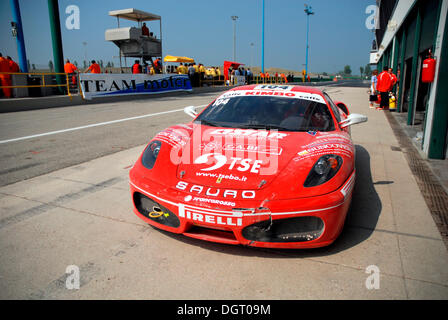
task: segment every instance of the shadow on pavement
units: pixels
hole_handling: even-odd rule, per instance
[[[314,257],[330,255],[347,250],[355,246],[369,238],[375,229],[382,210],[382,204],[374,186],[376,184],[390,184],[394,181],[383,181],[373,182],[371,171],[370,155],[364,147],[356,144],[356,160],[355,158],[357,176],[351,206],[348,213],[343,231],[336,241],[331,245],[327,247],[312,249],[276,249],[236,246],[203,241],[176,234],[169,233],[154,227],[153,228],[164,235],[168,236],[188,244],[210,250],[232,255],[251,256],[255,256],[267,258],[299,258]]]

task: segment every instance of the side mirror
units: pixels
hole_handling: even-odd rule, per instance
[[[340,127],[343,128],[353,125],[358,123],[367,122],[368,119],[367,116],[366,116],[359,114],[349,114],[347,118],[339,123]]]
[[[185,107],[184,110],[185,113],[193,118],[196,118],[197,114],[198,114],[194,106],[187,106],[189,107]]]
[[[346,105],[342,102],[341,101],[337,101],[333,103],[337,104],[335,105],[338,107],[347,115],[349,115],[350,114],[348,109]]]

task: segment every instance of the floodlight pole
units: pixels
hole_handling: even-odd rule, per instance
[[[251,49],[251,68],[253,68],[253,53],[254,43],[250,43]]]
[[[264,39],[265,21],[265,0],[263,0],[262,3],[262,55],[261,68],[261,72],[264,73]]]
[[[233,35],[233,61],[236,61],[236,21],[238,18],[238,16],[231,16],[231,18],[233,21],[234,30]]]
[[[25,45],[21,17],[20,8],[18,0],[10,0],[12,12],[14,27],[16,31],[16,37],[18,53],[19,61],[19,65],[22,72],[28,72],[28,63],[27,61]]]
[[[312,12],[312,7],[305,4],[305,10],[304,10],[307,16],[307,24],[306,43],[306,60],[305,67],[306,75],[308,75],[308,60],[309,42],[309,16],[314,14],[313,10]]]

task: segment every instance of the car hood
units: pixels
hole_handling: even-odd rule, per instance
[[[220,128],[201,125],[192,125],[190,139],[183,144],[182,151],[182,158],[177,167],[177,178],[195,185],[203,185],[215,188],[224,188],[252,190],[265,188],[282,173],[293,169],[289,165],[306,146],[312,145],[315,140],[327,133],[311,132],[282,132],[263,130],[224,128]],[[302,161],[300,165],[306,175],[315,162],[314,157],[309,157],[308,161]],[[294,164],[295,169],[298,164]]]

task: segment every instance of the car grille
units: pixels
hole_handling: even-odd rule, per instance
[[[242,232],[243,237],[249,240],[264,242],[304,242],[314,240],[318,238],[322,235],[324,228],[324,223],[320,218],[312,216],[307,216],[303,217],[298,217],[283,219],[262,221],[251,225],[244,228]]]
[[[178,217],[173,213],[165,207],[161,205],[152,199],[138,192],[134,192],[133,198],[134,204],[139,213],[145,217],[150,219],[155,222],[159,223],[166,226],[177,228],[180,226],[180,221]]]

